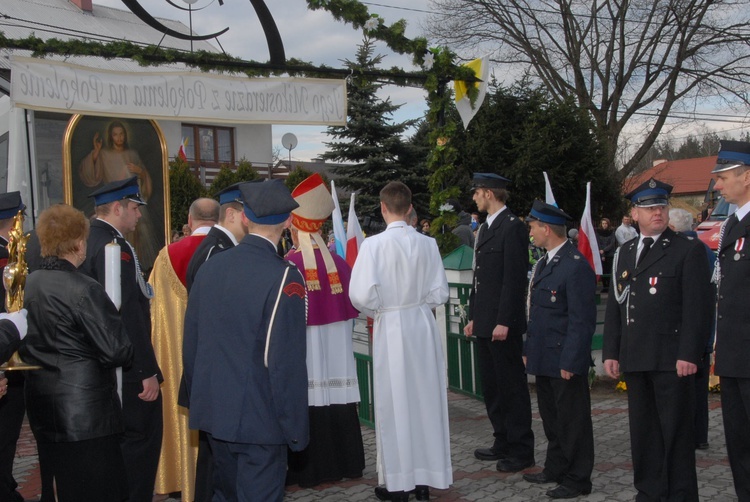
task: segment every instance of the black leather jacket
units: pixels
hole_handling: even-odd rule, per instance
[[[29,275],[25,292],[25,306],[28,310],[29,330],[20,351],[22,358],[29,363],[40,365],[44,369],[27,371],[25,391],[28,417],[37,441],[58,442],[80,441],[119,433],[123,430],[121,406],[117,395],[115,367],[131,364],[133,351],[118,312],[99,283],[76,270],[69,261],[50,257],[43,260],[40,269]]]

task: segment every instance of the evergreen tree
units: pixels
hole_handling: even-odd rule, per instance
[[[466,208],[473,207],[469,188],[472,172],[493,172],[511,179],[509,207],[519,216],[528,214],[534,199],[545,199],[544,171],[548,172],[557,204],[576,220],[580,218],[585,204],[585,183],[592,180],[592,211],[594,219],[600,216],[615,217],[621,215],[625,208],[617,177],[608,167],[606,154],[595,132],[589,115],[569,99],[561,103],[553,100],[544,89],[532,87],[527,80],[522,80],[510,88],[502,88],[493,82],[484,103],[470,125],[468,132],[460,128],[453,140],[459,154],[456,185],[462,186],[460,203]]]
[[[187,223],[187,219],[189,208],[194,200],[205,195],[205,191],[199,180],[191,170],[190,166],[184,161],[176,156],[174,160],[169,162],[170,215],[170,223],[172,229],[181,229],[183,224]]]
[[[364,75],[364,71],[376,69],[383,59],[383,55],[374,55],[373,40],[366,36],[357,51],[355,61],[344,60],[344,65],[353,72],[348,87],[348,116],[347,125],[329,127],[327,132],[334,140],[325,143],[328,149],[322,156],[325,160],[347,164],[334,168],[334,173],[341,178],[336,179],[336,185],[357,193],[356,205],[358,217],[371,221],[382,221],[379,209],[379,192],[389,181],[401,181],[408,185],[418,200],[428,198],[427,173],[422,159],[415,154],[412,146],[401,139],[401,135],[416,121],[393,123],[391,117],[401,105],[395,105],[388,99],[382,100],[375,94],[383,85],[370,76]],[[348,202],[342,202],[342,212],[347,210]]]

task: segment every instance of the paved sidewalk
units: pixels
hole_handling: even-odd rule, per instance
[[[432,501],[499,501],[514,502],[551,500],[544,494],[552,485],[534,485],[523,481],[522,473],[506,474],[496,472],[494,462],[481,462],[473,458],[474,448],[490,445],[491,431],[482,402],[454,393],[449,393],[449,405],[454,484],[447,490],[431,490]],[[593,493],[578,500],[590,502],[619,501],[632,501],[636,497],[632,484],[632,467],[630,459],[626,395],[614,390],[614,382],[598,382],[592,395],[592,410],[595,438],[596,461],[593,474]],[[700,501],[728,502],[736,500],[725,448],[719,396],[711,394],[709,398],[710,413],[709,450],[696,451]],[[353,501],[376,500],[372,489],[378,483],[375,468],[375,445],[374,430],[363,428],[366,458],[366,467],[363,478],[324,485],[311,489],[289,488],[285,500],[300,501]],[[25,424],[13,473],[21,486],[21,493],[28,498],[38,497],[40,485],[37,457],[31,434]],[[536,396],[532,392],[533,426],[536,437],[536,459],[538,464],[543,462],[546,445],[536,404]],[[537,472],[539,467],[524,472]]]

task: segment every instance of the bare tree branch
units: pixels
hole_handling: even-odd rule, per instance
[[[492,49],[494,62],[515,73],[531,72],[557,101],[574,97],[581,107],[590,111],[601,136],[606,142],[614,169],[623,129],[640,114],[653,114],[641,145],[621,163],[619,173],[622,177],[629,175],[654,144],[673,111],[690,108],[690,103],[712,103],[745,107],[750,104],[750,14],[746,1],[720,0],[432,0],[432,9],[436,12],[427,23],[428,30],[442,42],[458,49]]]

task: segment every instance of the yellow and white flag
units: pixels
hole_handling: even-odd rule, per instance
[[[485,97],[487,89],[489,74],[489,55],[483,57],[469,62],[465,66],[472,69],[476,77],[482,80],[479,82],[468,83],[464,81],[454,81],[454,90],[456,107],[466,129],[479,109]],[[473,106],[468,95],[468,85],[474,85],[478,90],[478,94]]]

